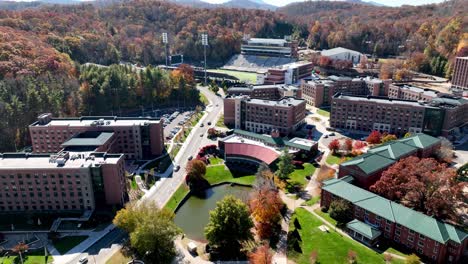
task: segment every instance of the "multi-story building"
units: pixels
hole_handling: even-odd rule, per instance
[[[62,149],[62,144],[66,141],[83,132],[91,131],[110,132],[114,132],[115,141],[111,150],[112,153],[123,153],[127,159],[138,159],[149,158],[161,155],[164,150],[164,137],[163,124],[158,119],[152,118],[143,118],[111,117],[107,116],[99,117],[59,118],[53,118],[51,114],[43,114],[38,117],[38,120],[29,126],[31,140],[34,153],[55,153]]]
[[[124,164],[124,158],[122,154],[112,154],[93,152],[71,152],[64,151],[54,154],[5,153],[0,155],[0,195],[0,212],[6,213],[56,211],[76,211],[93,210],[102,206],[116,205],[121,206],[128,200],[126,188]]]
[[[313,64],[309,62],[296,62],[287,64],[277,68],[270,68],[264,75],[263,84],[271,85],[272,84],[296,84],[302,79],[310,76],[313,69]]]
[[[423,257],[425,261],[439,263],[462,263],[461,259],[467,249],[468,243],[468,234],[462,230],[454,226],[431,217],[353,185],[353,178],[349,177],[345,177],[340,179],[332,179],[324,182],[321,193],[320,206],[328,208],[333,200],[345,200],[352,204],[351,216],[355,219],[346,224],[348,233],[357,240],[369,245],[373,245],[382,239],[396,243],[416,252]]]
[[[283,39],[275,39],[257,38],[253,38],[245,37],[241,45],[241,53],[244,55],[270,56],[277,57],[292,57],[297,58],[298,54],[298,46],[297,41],[291,40],[287,36]]]
[[[317,107],[327,106],[330,105],[333,95],[337,93],[344,93],[354,95],[361,95],[384,96],[388,94],[389,86],[392,80],[382,80],[368,77],[366,78],[353,78],[345,77],[331,76],[325,79],[306,79],[301,81],[302,98],[306,100],[308,104]]]
[[[388,96],[389,98],[409,100],[417,101],[421,101],[428,102],[441,95],[439,92],[428,89],[425,89],[417,87],[406,85],[400,85],[390,84],[388,91]]]
[[[468,91],[468,56],[466,57],[458,57],[455,59],[454,70],[452,80],[452,85],[451,89],[455,92],[460,91]]]
[[[379,180],[383,172],[396,162],[403,158],[410,156],[416,156],[422,158],[428,157],[434,154],[436,150],[440,148],[441,141],[440,139],[424,134],[420,133],[409,137],[397,140],[369,149],[367,153],[356,157],[339,165],[338,178],[349,176],[353,177],[356,185],[366,188],[369,187]]]
[[[288,135],[304,123],[305,113],[305,101],[301,99],[296,99],[287,97],[279,100],[275,100],[253,99],[247,96],[229,96],[224,99],[224,121],[226,125],[239,129],[245,130],[258,133],[269,133],[273,130],[277,130],[283,135]]]
[[[368,132],[375,130],[386,132],[398,135],[403,135],[408,132],[413,133],[423,132],[431,135],[438,136],[440,135],[448,137],[456,136],[461,133],[460,131],[468,122],[468,100],[461,98],[448,95],[442,95],[428,102],[386,98],[388,97],[362,96],[336,94],[332,99],[330,122],[330,126],[336,128]]]
[[[227,94],[231,96],[247,95],[251,98],[255,99],[278,100],[284,97],[288,97],[301,98],[301,91],[298,87],[291,85],[285,85],[281,84],[279,85],[261,85],[242,87],[233,87],[228,89]]]

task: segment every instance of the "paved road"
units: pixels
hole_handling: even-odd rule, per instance
[[[82,253],[78,255],[72,260],[67,263],[72,264],[78,263],[79,259],[83,257],[88,257],[88,264],[104,264],[116,251],[112,249],[120,249],[124,239],[127,239],[128,235],[123,231],[119,229],[115,229],[111,231],[94,244],[89,248]]]
[[[204,87],[199,87],[200,91],[207,97],[211,104],[206,109],[207,114],[202,119],[203,127],[197,126],[193,128],[191,134],[182,147],[174,161],[178,165],[180,165],[181,169],[173,174],[171,178],[165,178],[160,180],[148,193],[143,196],[142,200],[153,201],[159,206],[163,206],[177,189],[183,181],[185,174],[185,167],[190,156],[195,157],[199,149],[205,145],[216,143],[206,138],[207,130],[209,129],[208,122],[212,122],[212,126],[215,124],[222,111],[222,98],[216,95]],[[203,137],[199,136],[203,133]]]

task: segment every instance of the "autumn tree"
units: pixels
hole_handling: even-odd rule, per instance
[[[380,132],[376,130],[373,130],[366,139],[366,141],[370,144],[380,144],[382,136]]]
[[[126,231],[130,237],[130,244],[140,258],[149,263],[169,263],[176,254],[174,243],[174,239],[181,233],[180,229],[173,223],[174,214],[166,209],[160,209],[155,203],[142,203],[137,205],[136,203],[130,203],[125,206],[125,208],[118,211],[113,221],[116,226]]]
[[[268,185],[264,185],[259,188],[255,188],[249,201],[249,205],[251,214],[254,220],[256,225],[257,233],[261,239],[267,239],[271,237],[279,227],[279,225],[281,218],[281,210],[283,207],[283,203],[281,199],[277,190],[271,189]]]
[[[276,172],[276,174],[280,179],[284,181],[289,178],[289,175],[294,171],[294,167],[292,163],[293,158],[291,154],[289,152],[287,148],[285,148],[279,158],[278,164],[278,168]]]
[[[334,139],[329,143],[328,147],[330,151],[334,154],[340,149],[340,143],[338,139]]]
[[[238,256],[241,248],[241,242],[252,239],[251,229],[254,225],[250,217],[248,206],[238,199],[230,195],[224,197],[221,201],[217,202],[216,208],[210,212],[209,222],[205,228],[205,235],[210,245],[211,246],[217,249],[221,252],[228,258]]]
[[[382,135],[381,139],[381,143],[384,143],[389,142],[394,140],[398,140],[397,139],[396,135],[390,134],[385,134],[383,135]]]
[[[366,147],[366,143],[362,141],[361,141],[358,140],[354,142],[354,149],[359,150],[361,150]]]
[[[28,245],[22,242],[20,242],[13,247],[12,251],[19,254],[21,263],[22,264],[24,263],[23,257],[23,253],[28,251],[29,247]]]
[[[273,254],[271,250],[268,245],[265,244],[255,249],[256,250],[248,255],[249,259],[249,263],[254,264],[272,264],[273,258]]]
[[[344,143],[344,147],[345,151],[349,152],[352,151],[353,147],[353,140],[348,138],[349,139],[346,139]]]
[[[197,180],[201,179],[205,176],[206,172],[206,164],[202,161],[195,159],[190,161],[189,161],[186,166],[186,171],[189,177],[189,179]]]
[[[371,191],[381,195],[391,200],[399,202],[404,205],[437,217],[443,219],[449,220],[457,223],[459,219],[453,205],[456,204],[462,204],[462,194],[463,184],[457,181],[457,174],[455,170],[447,167],[446,163],[438,163],[435,159],[429,158],[422,159],[412,156],[400,160],[383,172],[381,177],[375,184],[370,187]]]

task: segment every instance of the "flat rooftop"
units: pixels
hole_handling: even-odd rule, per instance
[[[431,107],[426,104],[411,100],[395,99],[388,98],[384,97],[366,96],[359,96],[340,94],[338,94],[333,97],[336,99],[342,99],[350,101],[363,102],[374,102],[378,104],[390,104],[395,105],[395,104],[411,106],[418,107]]]
[[[106,116],[85,116],[87,117],[69,118],[51,118],[47,123],[43,124],[37,121],[29,126],[41,127],[42,126],[69,126],[73,127],[92,126],[139,126],[146,125],[152,123],[158,123],[161,121],[159,119],[148,117],[128,117]]]
[[[249,44],[270,44],[279,45],[283,45],[286,43],[288,43],[288,41],[284,39],[278,39],[260,38],[251,38],[246,42]]]
[[[280,100],[273,100],[253,99],[249,99],[248,103],[260,105],[271,106],[284,107],[297,106],[303,103],[305,101],[302,99],[288,98],[284,98]]]
[[[115,133],[111,132],[87,131],[89,132],[84,132],[79,134],[72,138],[64,142],[62,145],[63,147],[90,146],[103,146],[114,134]]]
[[[18,170],[41,169],[76,168],[86,168],[92,166],[97,166],[103,164],[116,164],[124,156],[121,154],[92,153],[69,153],[68,158],[63,159],[63,164],[59,161],[60,157],[56,154],[40,154],[18,153],[8,153],[0,154],[0,170]]]
[[[417,93],[421,93],[425,95],[433,97],[438,97],[436,96],[440,93],[438,91],[430,90],[431,89],[426,89],[414,86],[406,85],[402,85],[404,86],[397,86],[401,88],[399,89],[406,90]]]

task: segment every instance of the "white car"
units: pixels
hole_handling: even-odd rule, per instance
[[[83,257],[79,259],[78,264],[83,264],[88,262],[88,258],[87,257]]]

